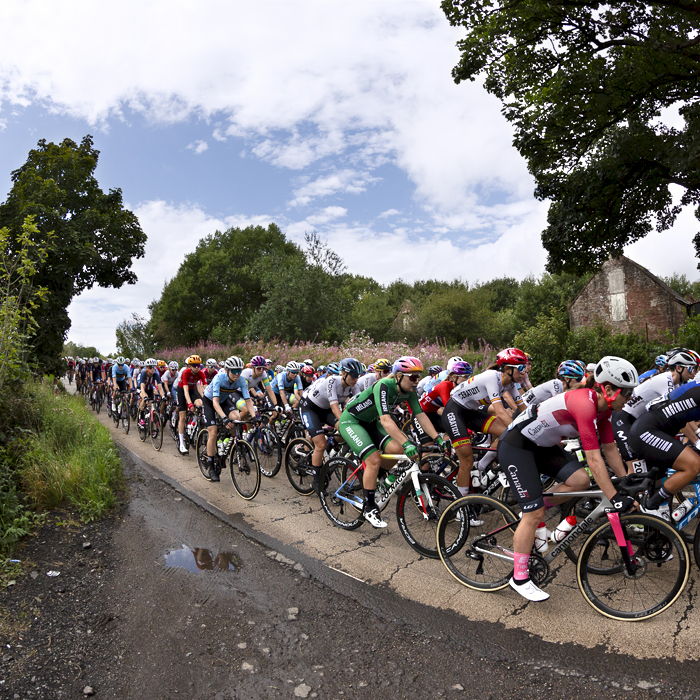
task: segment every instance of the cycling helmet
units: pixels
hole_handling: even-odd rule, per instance
[[[124,358],[124,364],[128,364],[127,365],[131,364],[132,360],[128,358]]]
[[[319,365],[318,369],[317,367],[317,371],[320,375],[321,374],[326,370],[326,366],[322,365]]]
[[[285,368],[287,372],[295,373],[299,372],[301,368],[300,363],[299,363],[295,361],[289,361],[286,366],[286,368]]]
[[[697,366],[696,354],[692,351],[684,348],[682,348],[672,355],[669,354],[665,364],[666,364],[670,367],[674,367],[678,365],[681,365],[685,367]]]
[[[362,373],[362,367],[361,363],[357,360],[353,358],[344,358],[340,363],[340,371],[348,373],[351,377],[358,378]]]
[[[327,374],[332,375],[339,375],[340,371],[340,364],[337,362],[331,362],[327,367]]]
[[[449,358],[446,366],[449,373],[450,370],[451,372],[452,367],[456,362],[460,362],[464,361],[462,357],[458,356],[454,356],[450,358]]]
[[[365,374],[368,370],[367,371],[367,367],[364,363],[360,362],[360,365],[362,370],[361,374]]]
[[[175,361],[171,361],[168,366],[168,367],[171,372],[175,372],[179,371],[179,366],[177,362]]]
[[[267,362],[265,358],[259,355],[257,355],[252,358],[250,362],[251,366],[255,368],[256,367],[265,367]]]
[[[657,367],[662,368],[667,364],[668,356],[669,355],[662,354],[660,355],[659,355],[655,358],[654,363]]]
[[[160,368],[165,369],[167,366],[167,364],[164,359],[163,361],[162,359],[157,361],[157,367]]]
[[[527,355],[521,350],[516,348],[506,348],[498,353],[496,357],[496,363],[499,368],[507,366],[524,365],[528,363]]]
[[[284,371],[286,369],[281,365],[277,365],[275,368],[275,373],[277,374]]]
[[[443,368],[439,365],[434,365],[429,367],[428,372],[430,376],[435,376],[439,374],[439,373],[443,371]],[[454,364],[453,367],[454,369]]]
[[[597,364],[594,371],[594,379],[598,384],[609,383],[620,388],[635,388],[639,383],[637,371],[631,363],[624,359],[612,356],[605,356]]]
[[[132,360],[132,366],[136,368],[139,368],[143,366],[143,364],[139,359],[136,359]]]
[[[223,364],[224,368],[228,371],[241,371],[244,367],[244,363],[241,357],[235,356],[231,356],[225,360]]]
[[[451,374],[455,374],[459,376],[468,376],[473,374],[473,369],[469,362],[464,361],[460,361],[453,364],[452,368],[449,373]]]
[[[367,368],[367,372],[371,373],[376,371],[375,366],[374,364],[370,364]]]
[[[125,363],[126,362],[124,357],[120,356],[118,356],[115,361],[116,364],[119,365],[124,365]]]
[[[557,373],[559,377],[569,378],[579,380],[583,379],[585,374],[585,368],[582,368],[578,362],[571,360],[565,360],[558,366]]]
[[[145,361],[144,366],[147,367],[156,367],[157,365],[157,361],[153,358],[149,358]]]
[[[194,354],[194,355],[189,356],[186,361],[187,366],[188,365],[201,365],[202,363],[201,357],[198,355]]]
[[[265,359],[265,364],[271,366],[272,364],[272,360],[268,358]]]
[[[307,358],[308,359],[303,360],[303,362],[302,364],[310,366],[313,366],[313,362],[312,360]]]
[[[209,358],[206,362],[206,367],[212,369],[216,368],[217,364],[216,360],[213,358]]]
[[[374,367],[375,371],[384,371],[392,369],[392,365],[387,358],[380,358],[374,363]]]
[[[581,367],[582,371],[586,372],[585,371],[586,369],[586,364],[581,360],[574,360],[573,362]]]
[[[302,369],[301,368],[301,373],[303,374],[312,376],[314,374],[314,370],[313,366],[308,365],[304,365]]]
[[[393,363],[392,372],[401,372],[406,373],[419,372],[423,372],[423,366],[420,360],[413,356],[402,356]]]

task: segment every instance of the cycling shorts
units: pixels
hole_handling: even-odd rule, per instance
[[[188,407],[183,387],[179,386],[177,389],[177,395],[178,411],[187,411]],[[202,398],[199,393],[199,391],[194,387],[190,389],[190,398],[194,404],[197,398]]]
[[[124,378],[120,380],[117,380],[118,391],[121,392],[126,392],[129,390],[128,379]]]
[[[373,423],[368,423],[357,421],[353,419],[345,420],[341,419],[338,424],[338,430],[345,441],[353,452],[364,460],[370,455],[378,450],[384,451],[385,447],[392,439],[381,425],[379,420]]]
[[[672,466],[686,447],[674,435],[670,435],[659,428],[653,413],[646,413],[637,418],[632,425],[629,435],[630,446],[636,455],[646,461],[648,467],[656,466],[665,469]]]
[[[203,408],[205,423],[207,427],[216,425],[216,420],[218,415],[214,407],[213,401],[204,395],[203,400]],[[234,394],[223,401],[220,401],[220,407],[228,418],[231,412],[238,409],[237,408],[234,397],[236,392]]]
[[[617,446],[624,462],[637,460],[638,456],[632,449],[629,440],[630,431],[635,421],[635,417],[625,411],[614,411],[611,418],[611,422]]]
[[[302,398],[300,405],[301,416],[305,427],[311,438],[313,438],[323,433],[325,425],[334,426],[337,422],[337,418],[330,409],[321,408],[306,398]]]
[[[442,416],[442,423],[455,448],[471,444],[470,431],[476,432],[487,433],[489,428],[497,418],[488,414],[488,405],[483,406],[477,409],[466,409],[451,398],[444,409]]]
[[[499,441],[497,455],[501,469],[509,480],[511,493],[520,505],[523,512],[531,512],[544,507],[541,474],[550,476],[563,483],[582,467],[575,454],[568,453],[558,445],[542,448],[526,438],[515,429],[502,435]]]

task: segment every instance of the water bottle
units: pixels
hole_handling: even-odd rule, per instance
[[[689,498],[684,501],[673,511],[672,516],[673,520],[677,522],[681,520],[692,509],[694,504],[692,500]]]
[[[471,474],[472,488],[479,488],[481,485],[481,472],[477,469],[471,469]]]
[[[225,449],[224,440],[220,438],[217,442],[217,452],[219,456],[223,456]]]
[[[482,487],[486,487],[490,482],[496,478],[496,475],[491,468],[489,470],[481,475],[480,483]]]
[[[561,542],[569,533],[577,523],[576,515],[569,515],[564,519],[550,535],[551,540],[556,543]]]
[[[393,474],[389,473],[388,473],[384,480],[384,485],[385,491],[388,491],[394,484],[396,480],[396,478]]]
[[[544,522],[540,522],[535,532],[534,548],[537,553],[542,554],[548,551],[548,541],[547,543],[548,532],[546,526]]]

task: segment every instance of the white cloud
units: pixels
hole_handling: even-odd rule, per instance
[[[358,194],[365,192],[368,185],[379,182],[380,178],[370,176],[367,172],[361,173],[347,169],[322,176],[312,181],[307,181],[301,186],[294,190],[294,198],[289,202],[289,206],[305,206],[315,199],[339,193]]]
[[[190,144],[185,148],[193,150],[196,155],[200,154],[209,149],[209,147],[206,141],[198,140]]]
[[[378,215],[378,218],[387,218],[393,216],[400,215],[400,211],[392,208],[387,210],[383,212]]]

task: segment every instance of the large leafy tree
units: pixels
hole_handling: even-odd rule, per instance
[[[102,191],[94,175],[100,153],[93,146],[92,136],[87,135],[78,145],[69,138],[58,144],[40,140],[36,149],[30,151],[27,162],[11,175],[13,185],[6,202],[0,206],[0,227],[7,227],[11,233],[10,250],[17,248],[25,216],[33,215],[37,229],[34,240],[48,251],[47,259],[37,265],[32,283],[48,292],[34,312],[37,326],[30,341],[33,347],[33,358],[41,371],[57,370],[61,351],[70,323],[67,308],[74,296],[96,284],[105,287],[120,287],[125,283],[135,283],[136,276],[131,269],[132,259],[143,256],[146,238],[135,215],[123,207],[121,189],[112,189],[107,193]]]
[[[552,200],[543,242],[549,253],[548,270],[584,271],[622,253],[624,245],[646,236],[654,226],[661,231],[671,226],[682,207],[693,204],[700,219],[700,4],[695,0],[624,1],[608,3],[573,0],[444,0],[442,7],[452,25],[466,28],[466,37],[458,43],[462,56],[452,75],[457,83],[483,76],[486,89],[502,101],[505,116],[515,127],[514,142],[536,179],[536,197]],[[681,129],[665,125],[659,117],[665,109],[677,110],[684,121]],[[680,186],[680,202],[674,202],[671,185]],[[694,240],[700,257],[700,233]]]

